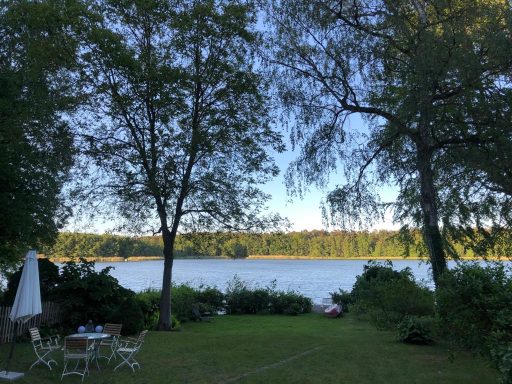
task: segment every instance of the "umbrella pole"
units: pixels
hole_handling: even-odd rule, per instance
[[[14,322],[14,328],[13,337],[11,343],[10,350],[5,370],[6,374],[8,374],[9,370],[10,363],[13,356],[14,350],[17,335],[18,325],[18,321]]]

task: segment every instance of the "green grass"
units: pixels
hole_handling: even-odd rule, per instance
[[[217,317],[212,323],[185,323],[181,332],[150,332],[138,358],[143,368],[135,373],[125,367],[113,373],[113,363],[107,366],[105,361],[101,361],[101,372],[94,367],[83,382],[112,384],[151,383],[335,383],[408,383],[462,383],[497,383],[497,373],[486,361],[464,353],[458,353],[453,363],[449,361],[449,351],[441,346],[414,346],[398,343],[393,332],[377,331],[367,323],[356,320],[349,316],[341,319],[328,319],[316,314],[310,314],[297,317],[277,316],[229,316]],[[25,372],[27,376],[18,383],[59,383],[62,366],[62,352],[56,354],[59,366],[51,372],[41,364],[27,371],[34,359],[30,344],[21,342],[16,348],[12,369]],[[64,377],[63,383],[80,383],[80,376]],[[0,352],[4,357],[8,346],[2,345]]]

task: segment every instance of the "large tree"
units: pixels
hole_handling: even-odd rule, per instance
[[[450,239],[467,235],[474,226],[483,227],[510,221],[510,196],[494,186],[506,187],[508,169],[494,172],[493,161],[506,158],[499,148],[510,148],[511,99],[510,75],[512,66],[511,10],[507,1],[439,0],[361,1],[357,0],[313,1],[278,0],[268,2],[267,11],[271,29],[268,40],[271,60],[276,66],[277,89],[285,111],[293,116],[294,141],[301,144],[301,153],[290,169],[289,177],[307,183],[322,183],[341,159],[345,168],[345,181],[327,196],[334,223],[342,224],[358,218],[375,216],[381,207],[375,187],[386,183],[399,186],[399,196],[392,206],[395,217],[405,228],[421,226],[435,282],[446,267],[446,254],[451,251]],[[353,114],[361,115],[369,128],[365,131],[350,129]],[[485,165],[476,158],[475,154],[488,157]]]
[[[74,99],[70,91],[68,71],[73,65],[74,41],[66,32],[68,22],[65,3],[58,1],[39,2],[21,1],[3,1],[0,6],[0,201],[0,262],[19,261],[19,256],[30,247],[38,247],[54,240],[68,213],[61,191],[72,165],[73,141],[69,126],[62,116],[74,106]]]
[[[82,47],[83,89],[90,92],[91,107],[83,115],[84,131],[82,144],[88,157],[93,159],[95,182],[88,196],[112,209],[117,216],[125,219],[129,227],[161,233],[163,240],[164,267],[158,329],[170,329],[170,300],[174,244],[180,226],[189,230],[246,229],[263,225],[262,209],[267,198],[256,186],[274,176],[278,171],[268,152],[282,149],[281,137],[270,129],[264,79],[254,68],[254,49],[258,37],[254,31],[255,11],[247,1],[202,0],[194,1],[147,0],[97,1],[89,8],[98,15],[96,20],[92,19]]]

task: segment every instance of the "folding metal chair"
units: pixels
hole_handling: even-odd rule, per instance
[[[59,342],[60,338],[59,336],[52,336],[48,338],[41,338],[41,336],[38,328],[30,328],[29,331],[31,338],[31,342],[33,346],[37,359],[31,366],[30,369],[34,366],[40,363],[44,364],[52,371],[51,363],[59,364],[53,359],[49,358],[49,354],[54,351],[60,348]]]
[[[64,376],[75,374],[82,376],[82,381],[83,381],[86,373],[89,374],[89,369],[88,365],[92,355],[92,350],[89,344],[88,338],[84,337],[66,337],[64,343],[64,368],[61,377],[61,382]],[[76,363],[74,368],[68,368],[69,363],[74,360]],[[80,366],[83,361],[83,368]]]
[[[110,347],[110,352],[108,352],[109,356],[99,354],[99,357],[107,359],[109,364],[112,358],[117,359],[116,355],[116,351],[119,340],[121,334],[122,324],[118,324],[106,323],[103,329],[103,333],[111,334],[111,338],[107,339],[101,340],[99,347],[101,352],[101,347]]]
[[[137,339],[130,338],[120,341],[116,350],[116,353],[121,357],[123,361],[114,368],[114,371],[120,367],[125,364],[129,366],[135,373],[135,365],[140,369],[140,365],[135,359],[135,357],[139,351],[144,341],[144,339],[148,331],[144,329],[139,335]]]

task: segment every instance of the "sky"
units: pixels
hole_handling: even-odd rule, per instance
[[[276,162],[281,170],[279,176],[272,181],[263,186],[261,190],[273,196],[268,204],[269,212],[275,212],[280,213],[282,217],[287,217],[291,225],[290,230],[294,231],[326,229],[322,221],[321,203],[331,188],[341,181],[341,177],[336,175],[331,176],[331,182],[326,190],[321,190],[312,185],[302,197],[290,197],[287,192],[284,180],[284,174],[288,166],[295,158],[296,154],[289,150],[281,154],[275,156]],[[397,189],[393,187],[385,187],[380,190],[380,196],[382,200],[387,202],[392,201],[396,198],[397,193]],[[377,222],[370,228],[371,230],[388,229],[398,229],[399,226],[393,224],[390,215],[382,222]]]
[[[290,197],[287,192],[284,180],[284,175],[290,163],[297,157],[298,151],[293,151],[289,142],[289,132],[282,132],[283,138],[287,144],[287,149],[284,153],[274,154],[274,158],[281,171],[278,177],[273,180],[262,187],[263,191],[271,195],[272,199],[269,203],[269,212],[275,212],[280,213],[282,217],[287,217],[290,222],[292,231],[334,229],[325,227],[322,220],[321,203],[329,191],[333,189],[337,185],[342,183],[341,168],[338,174],[331,174],[329,178],[330,181],[324,190],[319,189],[314,186],[310,186],[308,191],[302,197]],[[352,115],[347,119],[348,129],[352,131],[363,132],[368,130],[365,122],[357,115]],[[379,189],[379,193],[380,197],[383,202],[390,202],[395,201],[398,193],[398,188],[393,186],[389,186]],[[373,230],[385,229],[392,230],[399,229],[400,226],[392,223],[391,213],[389,213],[383,222],[375,222],[373,226],[368,229]]]

